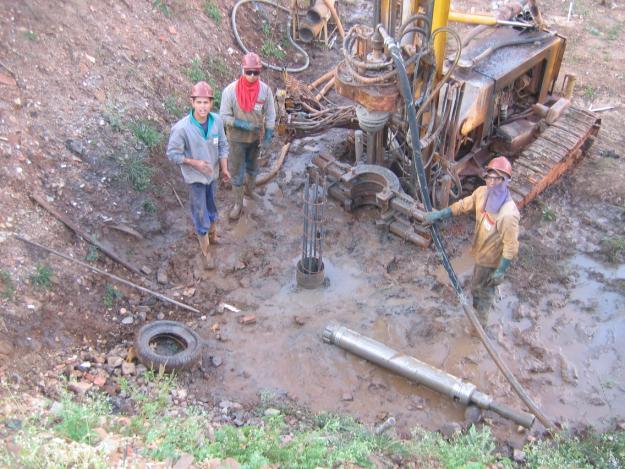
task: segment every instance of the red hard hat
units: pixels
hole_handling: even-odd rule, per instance
[[[505,156],[500,156],[493,159],[489,162],[487,166],[487,170],[493,170],[499,173],[503,173],[509,177],[511,177],[512,173],[512,166],[510,162]]]
[[[242,62],[242,66],[244,70],[261,70],[262,66],[260,57],[256,53],[250,52],[243,57]]]
[[[214,96],[212,88],[208,83],[204,81],[200,81],[193,86],[190,94],[191,98],[213,98]]]

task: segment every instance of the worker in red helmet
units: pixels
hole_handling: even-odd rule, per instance
[[[254,193],[257,170],[257,161],[260,148],[268,148],[274,133],[276,115],[273,94],[269,86],[260,80],[262,66],[260,57],[251,51],[242,58],[242,73],[239,79],[228,85],[223,91],[220,110],[220,114],[227,127],[230,147],[230,168],[235,195],[235,202],[229,213],[229,219],[234,220],[238,219],[242,211],[244,194],[253,199],[258,199]]]
[[[184,180],[189,186],[189,193],[191,214],[201,250],[209,270],[215,267],[209,246],[218,242],[217,228],[218,212],[215,200],[215,186],[220,172],[225,183],[231,179],[227,164],[228,156],[228,145],[222,120],[218,114],[210,112],[213,106],[214,94],[210,85],[203,80],[193,86],[190,95],[191,111],[172,127],[167,149],[167,158],[180,166]]]
[[[487,325],[488,315],[495,293],[495,287],[501,283],[512,259],[517,255],[519,248],[518,238],[520,215],[517,207],[510,195],[508,184],[512,175],[512,166],[506,157],[500,156],[491,160],[487,166],[485,177],[486,185],[479,187],[469,196],[442,210],[429,212],[425,216],[425,223],[430,224],[438,220],[468,213],[475,213],[476,220],[472,251],[475,263],[471,285],[474,307],[482,324]]]

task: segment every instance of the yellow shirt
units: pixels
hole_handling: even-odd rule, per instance
[[[477,265],[496,268],[499,264],[501,257],[511,260],[518,254],[519,246],[518,238],[520,214],[514,201],[510,199],[504,203],[496,214],[485,212],[483,210],[487,190],[486,186],[480,186],[469,196],[452,204],[450,208],[453,216],[474,212],[476,218],[475,231],[471,253]]]

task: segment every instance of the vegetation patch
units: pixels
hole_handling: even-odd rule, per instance
[[[202,66],[202,62],[200,58],[196,56],[191,62],[190,66],[185,69],[184,73],[189,79],[192,83],[196,83],[200,81],[207,81],[207,76]]]
[[[152,167],[145,162],[145,157],[138,155],[128,155],[125,157],[118,159],[122,172],[122,178],[130,184],[135,191],[142,192],[149,188],[154,171]]]
[[[123,298],[122,293],[113,286],[107,283],[102,301],[105,307],[112,308],[119,301]]]
[[[212,0],[208,0],[204,2],[203,8],[206,15],[211,19],[212,19],[215,24],[220,24],[221,22],[222,16],[221,12],[216,4]]]
[[[186,109],[181,103],[180,99],[174,95],[170,95],[165,98],[163,104],[165,110],[169,116],[177,119],[181,117],[185,113]]]
[[[12,298],[15,291],[15,286],[12,280],[11,274],[6,271],[0,271],[0,296],[5,299],[9,300]]]
[[[53,271],[49,265],[45,264],[38,264],[34,273],[31,275],[30,280],[33,285],[41,288],[48,289],[51,287],[51,282]]]
[[[169,18],[171,13],[169,5],[168,5],[166,0],[153,0],[152,3],[152,8],[161,12],[165,17]]]
[[[89,245],[88,250],[85,256],[85,260],[89,262],[94,262],[98,260],[99,258],[99,251],[97,247],[92,245]]]
[[[609,261],[612,263],[618,263],[622,261],[623,255],[625,252],[625,237],[621,236],[616,236],[603,239],[601,245],[603,253],[607,256]]]
[[[155,214],[157,210],[157,206],[151,198],[146,198],[148,199],[145,199],[142,205],[142,208],[145,213],[149,215]]]
[[[147,121],[139,120],[141,121],[132,122],[129,126],[129,128],[136,139],[144,144],[151,149],[157,146],[161,141],[163,137],[159,130],[151,123]]]

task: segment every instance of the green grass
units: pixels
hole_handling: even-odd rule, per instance
[[[15,291],[15,286],[12,280],[11,274],[6,271],[0,271],[0,281],[1,289],[0,296],[5,299],[9,300],[12,298]]]
[[[99,252],[98,248],[92,245],[89,245],[88,250],[85,256],[85,260],[88,262],[94,262],[98,260],[99,258]]]
[[[145,162],[145,157],[138,155],[131,155],[122,158],[118,158],[118,162],[121,168],[123,179],[130,184],[133,189],[138,192],[142,192],[146,190],[150,187],[151,181],[154,171],[155,170]]]
[[[102,301],[105,307],[112,308],[123,297],[122,293],[113,286],[107,283]]]
[[[227,79],[230,73],[227,65],[224,60],[217,56],[212,57],[208,57],[206,61],[207,67],[211,75],[220,79]]]
[[[607,256],[610,262],[615,264],[620,262],[622,257],[625,252],[625,237],[621,236],[616,236],[603,239],[601,244],[602,250]]]
[[[609,41],[613,41],[618,39],[622,28],[623,24],[619,22],[615,24],[607,30],[606,35],[606,36]]]
[[[285,58],[286,54],[277,44],[270,40],[267,39],[263,41],[261,48],[261,53],[263,56],[272,57],[281,60]]]
[[[269,37],[271,34],[271,27],[269,23],[264,21],[261,27],[261,30],[264,36]]]
[[[590,85],[585,85],[583,88],[583,96],[588,99],[592,100],[593,99],[597,96],[597,90],[593,87]]]
[[[183,105],[181,105],[180,101],[177,96],[173,95],[168,95],[170,96],[165,97],[163,104],[164,108],[168,115],[175,118],[179,118],[185,113],[186,109]]]
[[[206,0],[204,3],[203,8],[206,15],[211,19],[212,19],[215,24],[220,24],[222,19],[222,14],[218,7],[213,0]]]
[[[162,141],[163,137],[159,130],[150,121],[140,120],[131,123],[129,127],[134,137],[151,149],[156,147]]]
[[[207,81],[207,75],[202,67],[202,62],[200,58],[196,56],[191,62],[190,66],[185,69],[184,72],[189,79],[192,83],[196,83],[200,81]]]
[[[123,120],[123,116],[121,112],[117,109],[114,103],[107,103],[107,104],[103,113],[103,117],[106,122],[108,122],[112,130],[116,132],[121,132],[124,128]]]
[[[143,210],[146,214],[151,215],[155,214],[157,210],[157,207],[153,200],[149,198],[148,198],[143,202],[142,207]]]
[[[24,36],[30,41],[35,42],[38,40],[38,36],[37,35],[34,31],[30,30],[26,31],[24,31]]]
[[[30,277],[31,283],[35,286],[46,289],[49,289],[51,286],[51,281],[53,273],[51,267],[45,264],[38,264],[34,273]]]
[[[110,414],[111,410],[110,405],[104,400],[103,396],[86,400],[80,403],[72,401],[70,395],[66,394],[62,400],[62,406],[58,416],[59,421],[53,427],[55,433],[64,438],[81,443],[93,444],[96,440],[96,435],[93,430],[99,426],[100,417]]]
[[[168,5],[166,0],[153,0],[152,3],[152,8],[157,10],[161,12],[165,17],[169,18],[171,13],[169,5]]]

